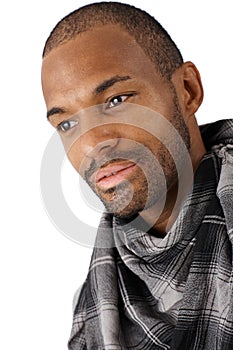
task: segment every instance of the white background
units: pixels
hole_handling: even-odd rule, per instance
[[[0,331],[0,349],[48,350],[47,349],[65,350],[70,331],[72,318],[72,299],[74,293],[86,276],[91,250],[74,243],[58,232],[48,217],[43,207],[40,191],[40,164],[46,144],[53,133],[45,118],[46,112],[41,92],[40,81],[41,55],[46,38],[59,19],[88,1],[47,0],[35,1],[24,0],[18,1],[1,2],[1,32],[1,115],[0,132],[2,165],[1,170],[1,230],[0,263],[1,268],[0,281]],[[200,70],[205,90],[205,99],[203,105],[197,115],[200,124],[232,116],[232,64],[233,60],[232,45],[232,0],[213,1],[165,0],[137,1],[132,0],[127,2],[143,8],[156,17],[165,27],[174,39],[183,54],[185,60],[192,60]],[[77,187],[72,187],[76,179],[72,170],[65,161],[64,170],[67,193],[75,196]],[[91,215],[87,213],[86,220],[91,221]],[[70,185],[74,190],[69,190]]]

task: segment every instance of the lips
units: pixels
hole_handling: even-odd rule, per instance
[[[103,168],[98,170],[94,175],[95,182],[98,186],[102,187],[106,187],[109,188],[116,185],[121,181],[127,178],[128,175],[133,171],[136,164],[133,162],[122,162],[124,163],[120,163],[110,164]]]

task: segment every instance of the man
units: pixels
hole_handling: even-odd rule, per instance
[[[43,52],[42,81],[44,96],[48,110],[47,117],[60,134],[69,159],[73,165],[103,202],[106,208],[98,232],[88,275],[75,306],[73,327],[68,349],[129,349],[230,350],[233,346],[232,262],[232,237],[233,229],[232,208],[233,178],[232,135],[233,120],[221,121],[199,128],[194,115],[203,100],[203,91],[199,72],[192,62],[184,62],[178,49],[168,34],[155,19],[146,13],[131,6],[114,2],[107,3],[103,2],[78,9],[59,22],[48,38]]]

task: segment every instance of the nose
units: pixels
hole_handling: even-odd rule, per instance
[[[116,132],[113,132],[109,130],[108,131],[106,127],[100,127],[95,130],[91,130],[85,135],[81,138],[81,144],[80,144],[82,151],[83,155],[88,158],[95,159],[103,158],[105,157],[115,149],[118,145],[120,141],[120,135],[117,135]]]
[[[98,166],[102,165],[105,161],[109,160],[120,142],[120,135],[118,135],[112,130],[107,129],[103,126],[88,131],[88,132],[80,137],[78,144],[69,155],[70,160],[71,162],[82,176],[83,176],[85,172],[90,166],[94,159],[96,165]],[[112,127],[109,128],[112,129]]]

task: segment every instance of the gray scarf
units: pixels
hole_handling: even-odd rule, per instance
[[[144,231],[107,214],[103,215],[97,235],[97,242],[111,240],[110,248],[94,248],[88,275],[80,294],[74,313],[73,327],[69,343],[69,350],[116,350],[120,349],[143,350],[233,350],[233,302],[232,259],[233,223],[233,120],[225,120],[201,127],[203,139],[208,151],[197,170],[193,188],[186,200],[173,227],[163,239],[157,238]]]

